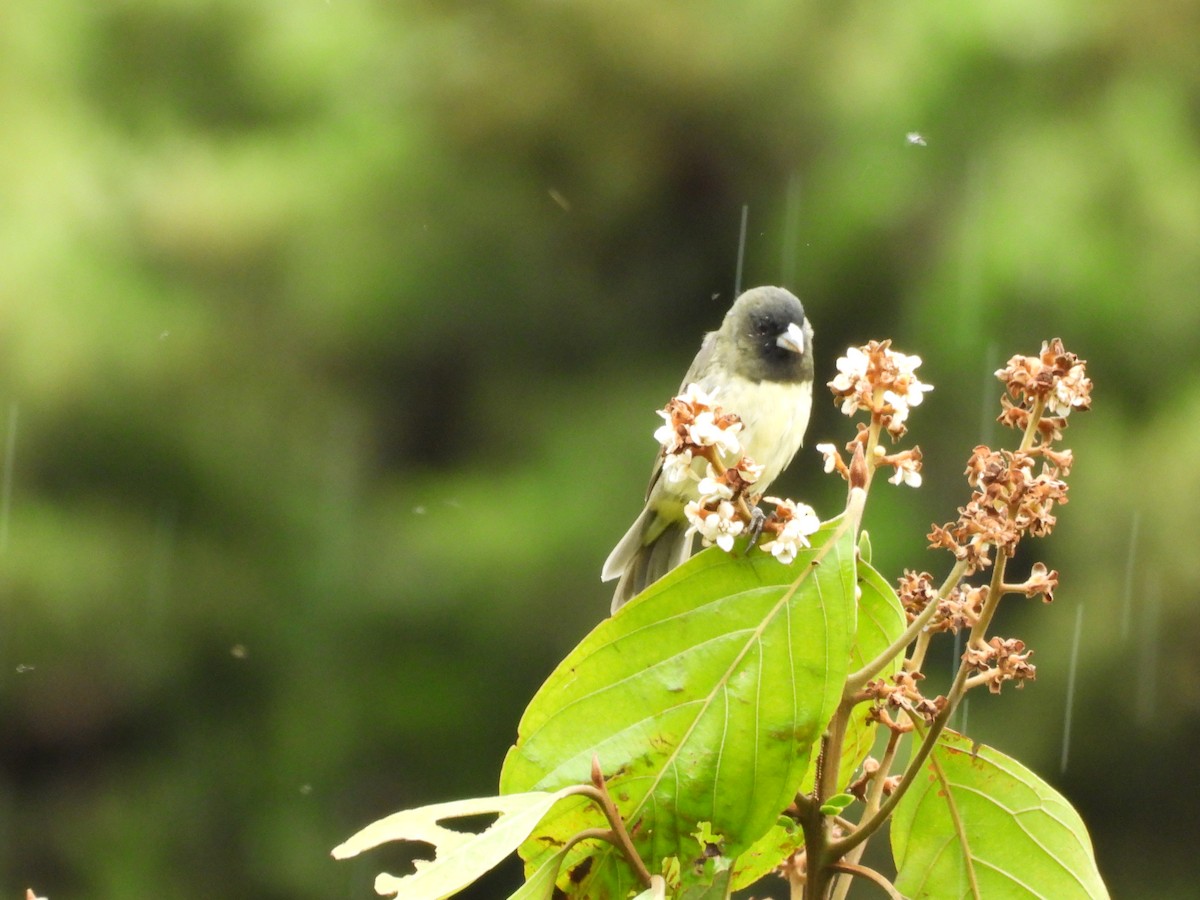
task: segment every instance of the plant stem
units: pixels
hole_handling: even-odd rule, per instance
[[[1003,587],[1003,579],[1008,557],[1003,551],[997,549],[997,553],[989,589],[978,619],[972,627],[967,644],[968,647],[977,647],[983,645],[986,632],[1004,594]]]
[[[935,719],[920,746],[911,759],[896,789],[878,808],[875,812],[864,820],[854,832],[830,844],[825,850],[832,860],[839,859],[870,837],[884,824],[916,777],[953,712],[953,706],[948,703]],[[959,669],[959,678],[965,680],[964,666]]]
[[[808,863],[803,900],[823,900],[830,884],[831,873],[844,872],[874,879],[857,863],[866,841],[888,820],[928,759],[968,687],[981,683],[978,677],[971,679],[971,666],[962,659],[944,704],[929,726],[894,792],[880,804],[883,782],[894,758],[900,734],[894,733],[871,788],[860,825],[847,836],[830,841],[825,820],[819,813],[821,791],[829,784],[828,761],[823,761],[818,774],[818,798],[807,811],[803,823]],[[920,670],[928,644],[928,634],[923,630],[936,613],[937,600],[946,598],[962,578],[968,565],[960,559],[937,593],[937,597],[884,652],[848,677],[843,697],[822,750],[840,759],[841,746],[833,739],[844,736],[845,719],[853,705],[850,698],[858,692],[907,646],[916,641],[912,657],[905,663],[909,671]],[[988,592],[979,616],[969,634],[967,647],[981,646],[1003,595],[1011,592],[1003,577],[1009,556],[998,547]],[[1032,410],[1017,452],[1026,452],[1034,445],[1045,404],[1039,399]],[[874,451],[880,431],[874,420],[867,441],[868,486],[874,470]],[[878,873],[873,873],[889,896],[899,896]],[[835,896],[839,900],[848,892],[848,883],[841,884]]]
[[[831,864],[830,868],[836,871],[842,872],[868,880],[880,888],[893,900],[904,900],[903,896],[899,894],[886,878],[874,870],[864,866],[844,862]]]
[[[882,653],[847,678],[844,696],[848,696],[863,687],[906,647],[921,635],[925,627],[937,612],[938,602],[946,597],[962,577],[967,565],[965,561],[960,560],[956,564],[935,597],[899,637],[894,640]]]
[[[873,413],[869,429],[867,442],[864,448],[864,456],[867,466],[867,477],[864,489],[868,491],[876,469],[875,454],[875,449],[878,445],[882,424],[881,420],[878,414]],[[877,406],[882,400],[883,388],[876,388],[875,402]]]
[[[870,784],[865,800],[863,814],[860,821],[869,818],[878,808],[883,794],[884,784],[890,772],[903,735],[900,731],[893,730],[889,735],[889,739],[878,768]],[[864,841],[846,854],[842,861],[849,864],[858,864],[868,843]],[[850,879],[839,879],[831,900],[845,900],[851,885]]]
[[[1038,433],[1038,427],[1042,414],[1045,410],[1045,401],[1040,399],[1036,401],[1028,422],[1019,447],[1019,451],[1027,451],[1032,447],[1034,440]]]
[[[592,785],[579,785],[573,792],[589,798],[599,806],[611,828],[611,832],[605,837],[621,850],[645,887],[651,887],[651,876],[635,847],[619,811],[607,790],[598,757],[594,756],[592,767]]]

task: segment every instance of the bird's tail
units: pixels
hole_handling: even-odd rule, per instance
[[[690,554],[693,537],[685,520],[671,520],[664,524],[654,509],[648,506],[639,516],[606,560],[602,572],[602,580],[608,581],[619,577],[611,607],[614,613],[629,600],[686,560]]]

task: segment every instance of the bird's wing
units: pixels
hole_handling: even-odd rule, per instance
[[[715,342],[717,331],[706,333],[699,350],[682,381],[678,392],[682,394],[689,384],[695,382],[702,383],[707,375],[713,358]]]

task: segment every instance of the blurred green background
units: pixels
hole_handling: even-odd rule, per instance
[[[816,330],[820,382],[847,344],[891,336],[936,387],[911,422],[927,463],[920,491],[878,485],[868,515],[880,568],[948,569],[923,538],[967,499],[961,468],[975,443],[996,439],[994,368],[1056,334],[1091,364],[1096,406],[1066,433],[1078,463],[1057,534],[1030,553],[1063,573],[1055,604],[1009,602],[998,629],[1035,647],[1040,679],[1023,691],[971,698],[968,732],[1022,759],[1066,793],[1090,823],[1102,871],[1119,897],[1192,897],[1200,813],[1187,785],[1200,740],[1200,616],[1196,612],[1200,522],[1200,6],[1186,2],[630,2],[626,0],[114,0],[0,5],[0,428],[5,456],[0,539],[0,895],[65,898],[370,897],[373,873],[400,860],[391,850],[336,864],[328,850],[370,819],[405,806],[491,793],[522,708],[554,665],[609,608],[599,565],[640,506],[660,406],[732,299],[742,206],[750,211],[743,284],[783,283],[802,295]],[[833,515],[844,491],[807,448],[777,486]],[[854,432],[822,391],[807,442],[847,439]],[[1071,647],[1082,614],[1068,764],[1062,765]],[[468,896],[503,897],[515,870],[508,865]]]

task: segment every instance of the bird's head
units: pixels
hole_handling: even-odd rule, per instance
[[[800,382],[813,380],[812,329],[806,318],[800,299],[781,287],[765,286],[750,289],[739,296],[727,314],[721,328],[733,351],[732,368],[737,374],[754,381]]]

